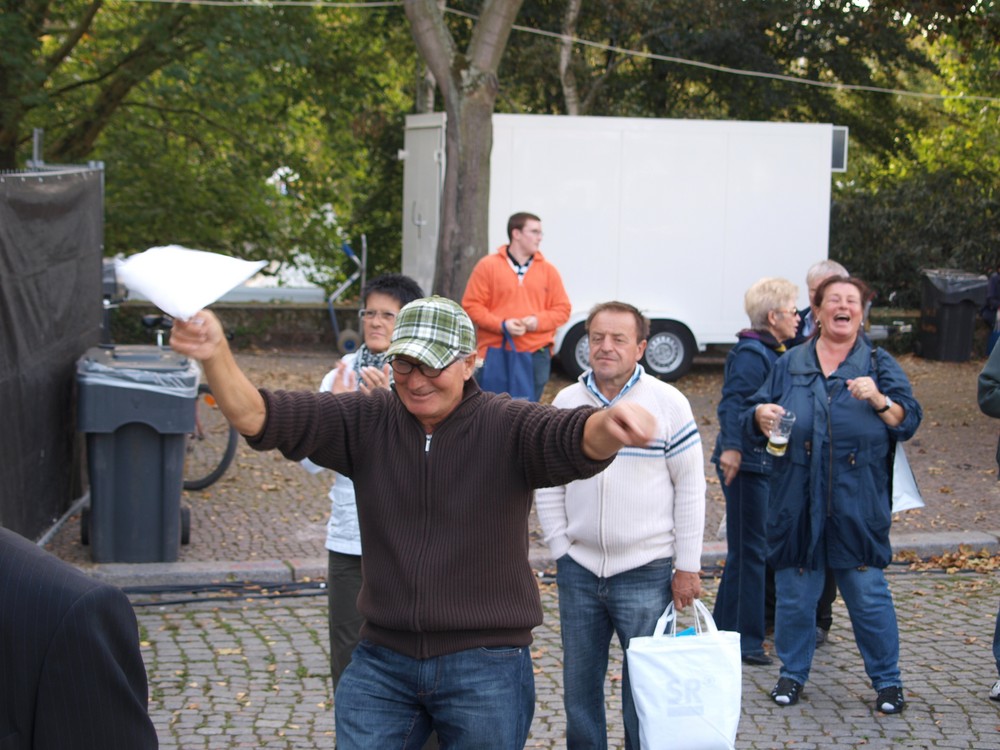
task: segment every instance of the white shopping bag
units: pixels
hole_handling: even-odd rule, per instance
[[[924,508],[925,505],[903,447],[903,443],[896,443],[895,448],[892,479],[892,512],[896,513],[912,509]]]
[[[672,601],[657,622],[653,636],[631,638],[626,652],[631,688],[640,723],[640,743],[643,750],[733,750],[741,712],[742,670],[739,633],[718,630],[710,613],[701,600],[694,600],[696,633],[676,636],[676,618]]]

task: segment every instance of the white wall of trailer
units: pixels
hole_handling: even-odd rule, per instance
[[[573,306],[573,317],[559,332],[556,343],[564,364],[585,362],[586,350],[581,325],[592,305],[615,298],[641,308],[655,325],[646,366],[669,378],[684,374],[696,348],[736,342],[735,333],[748,324],[742,303],[746,289],[761,276],[783,276],[800,285],[799,307],[806,305],[805,273],[811,264],[828,256],[834,125],[822,124],[521,115],[494,115],[489,218],[489,252],[506,243],[506,220],[515,211],[529,211],[541,216],[545,235],[540,249],[560,270]],[[408,117],[405,154],[403,270],[430,289],[437,238],[436,225],[443,172],[444,114]]]

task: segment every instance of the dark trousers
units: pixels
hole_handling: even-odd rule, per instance
[[[549,346],[532,353],[532,359],[535,391],[533,400],[536,402],[540,401],[544,388],[548,381],[551,373],[551,352]]]
[[[713,616],[720,629],[739,632],[741,637],[741,651],[744,656],[764,655],[763,642],[765,637],[766,557],[767,550],[766,521],[770,479],[767,475],[744,471],[738,472],[730,485],[725,485],[723,473],[720,469],[718,473],[726,501],[727,558],[718,589]],[[770,577],[773,597],[773,573]]]
[[[328,551],[328,569],[327,582],[328,604],[328,622],[330,645],[331,674],[334,690],[338,684],[342,673],[351,660],[351,656],[360,638],[360,630],[363,620],[357,609],[357,600],[362,581],[360,556]]]

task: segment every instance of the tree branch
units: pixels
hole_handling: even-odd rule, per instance
[[[507,43],[513,23],[524,0],[486,0],[483,9],[475,26],[468,50],[468,57],[471,65],[478,70],[495,75]]]
[[[573,45],[572,37],[576,37],[577,24],[583,0],[569,0],[563,22],[563,36],[560,41],[558,63],[559,72],[567,113],[574,116],[580,114],[580,101],[576,78],[571,66]]]
[[[457,52],[454,40],[444,21],[443,14],[436,0],[405,0],[404,9],[410,24],[411,32],[419,52],[430,72],[434,76],[447,104],[450,96],[449,89],[457,83],[452,68]]]
[[[43,69],[47,78],[52,74],[73,50],[90,28],[94,18],[103,4],[103,0],[92,0],[83,16],[65,39],[62,45],[44,60]]]
[[[597,80],[592,85],[584,99],[580,109],[583,114],[590,110],[597,95],[617,69],[627,62],[632,62],[633,58],[627,55],[619,55],[610,62]],[[635,46],[640,46],[656,35],[668,30],[670,26],[663,26],[650,30],[640,36]]]
[[[78,118],[74,126],[51,144],[50,153],[53,159],[70,162],[84,158],[92,149],[94,144],[114,113],[122,104],[131,91],[164,65],[179,57],[178,50],[193,48],[184,42],[179,28],[187,16],[186,9],[179,9],[166,18],[166,24],[154,26],[136,47],[114,66],[112,75],[105,74],[102,79],[109,82],[100,92],[86,114]]]

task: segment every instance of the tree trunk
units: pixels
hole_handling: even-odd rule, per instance
[[[439,235],[433,292],[452,299],[460,300],[469,275],[477,260],[488,252],[487,241],[489,198],[489,163],[492,144],[492,114],[498,90],[497,70],[515,18],[523,0],[485,0],[465,54],[459,53],[437,0],[406,0],[405,8],[417,47],[441,93],[447,115],[446,134],[446,168],[442,197]]]
[[[463,96],[457,106],[448,110],[446,133],[446,169],[442,199],[439,238],[433,287],[435,293],[460,301],[470,273],[478,260],[490,250],[487,246],[490,174],[489,168],[492,143],[492,116],[496,92],[480,91]]]
[[[575,75],[572,68],[572,57],[573,43],[570,38],[576,36],[578,18],[581,10],[582,0],[569,0],[563,20],[563,37],[560,42],[559,51],[559,72],[567,114],[575,116],[580,114],[580,100]]]

